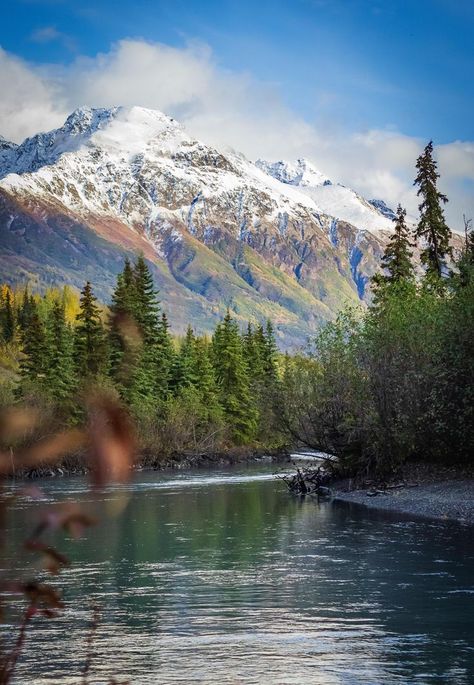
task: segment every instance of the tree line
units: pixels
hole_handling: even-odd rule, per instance
[[[0,330],[4,350],[17,349],[19,380],[14,391],[17,398],[33,404],[48,404],[56,416],[69,423],[81,420],[85,395],[99,388],[113,394],[129,408],[138,430],[142,448],[162,452],[247,445],[277,446],[281,438],[275,430],[272,399],[278,380],[278,352],[272,323],[249,325],[243,333],[228,311],[210,337],[197,335],[189,325],[183,340],[177,341],[171,335],[167,315],[162,311],[151,273],[143,256],[139,255],[133,265],[128,259],[119,275],[107,312],[97,301],[90,282],[86,283],[76,304],[70,290],[50,292],[43,296],[32,294],[28,288],[15,293],[5,284],[0,291]]]
[[[134,419],[142,449],[153,454],[197,450],[210,451],[237,445],[269,447],[302,444],[337,455],[342,469],[348,473],[397,470],[408,458],[452,462],[473,460],[474,451],[474,234],[467,220],[464,247],[459,255],[453,256],[450,231],[442,211],[447,199],[437,188],[439,175],[430,142],[416,163],[420,218],[413,232],[407,225],[405,208],[397,206],[393,231],[382,258],[382,269],[372,280],[373,302],[367,310],[344,310],[321,330],[304,353],[284,356],[278,353],[272,323],[249,325],[244,332],[228,312],[209,337],[197,335],[191,326],[179,342],[171,336],[168,320],[160,305],[151,274],[142,255],[133,264],[127,259],[117,281],[109,309],[99,305],[91,284],[86,282],[78,301],[69,289],[34,296],[27,290],[15,293],[6,285],[0,289],[0,334],[2,338],[2,368],[19,371],[19,381],[13,383],[15,395],[27,402],[47,406],[57,420],[70,423],[82,420],[86,395],[96,388],[109,392],[127,406]],[[416,242],[420,258],[413,259]]]
[[[285,398],[280,420],[294,440],[337,455],[346,473],[383,472],[397,470],[409,459],[449,463],[472,462],[474,455],[474,235],[470,221],[466,221],[464,246],[459,255],[453,256],[450,230],[445,221],[443,206],[448,200],[437,188],[439,175],[431,141],[418,159],[415,183],[420,198],[418,222],[413,232],[407,227],[405,211],[399,204],[394,221],[394,229],[382,259],[382,271],[372,279],[373,303],[365,312],[346,310],[324,328],[312,343],[308,354],[287,359],[282,392]],[[423,274],[417,274],[418,265],[413,258],[413,250],[417,242]]]

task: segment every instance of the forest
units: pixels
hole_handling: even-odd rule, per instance
[[[211,336],[197,335],[190,325],[184,338],[172,337],[166,313],[162,311],[149,268],[142,255],[123,265],[109,307],[96,301],[91,283],[86,283],[79,297],[69,288],[49,290],[41,294],[31,292],[28,286],[15,292],[5,283],[0,291],[1,401],[3,407],[18,403],[41,413],[43,433],[84,422],[87,397],[99,390],[121,404],[132,418],[143,460],[190,451],[212,452],[232,448],[267,450],[303,445],[336,455],[343,473],[395,472],[409,459],[453,463],[472,461],[474,449],[474,233],[467,219],[463,250],[454,255],[442,207],[447,199],[437,188],[439,175],[430,142],[417,162],[416,184],[420,198],[420,217],[414,231],[408,229],[405,209],[398,206],[392,235],[383,256],[381,272],[372,279],[373,302],[368,308],[345,309],[319,332],[304,351],[291,355],[278,352],[272,322],[252,323],[243,331],[228,311]],[[21,440],[32,440],[38,436],[25,434]],[[419,259],[413,258],[416,243]]]

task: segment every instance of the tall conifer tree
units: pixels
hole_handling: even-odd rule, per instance
[[[129,370],[134,361],[133,349],[136,345],[132,337],[136,337],[135,324],[136,297],[134,273],[130,261],[126,257],[123,270],[118,276],[115,289],[113,293],[110,309],[109,332],[110,362],[110,372],[113,379],[120,385],[125,385],[129,374]]]
[[[417,195],[421,197],[421,202],[419,206],[420,218],[415,234],[416,238],[424,241],[421,253],[421,261],[426,267],[426,275],[429,280],[439,280],[446,272],[446,261],[452,252],[450,245],[451,232],[446,223],[442,206],[448,201],[447,197],[438,191],[437,184],[438,179],[437,164],[433,157],[433,142],[430,141],[418,159],[416,165],[418,172],[414,184],[418,186]]]
[[[169,329],[169,325],[167,315],[163,311],[158,327],[157,352],[155,370],[155,384],[157,396],[162,400],[166,400],[169,396],[171,392],[171,377],[175,356],[175,352]]]
[[[267,381],[272,382],[276,381],[278,377],[278,368],[277,364],[278,352],[276,341],[274,328],[272,322],[268,318],[265,328],[264,365],[264,371]]]
[[[71,396],[76,386],[76,380],[74,362],[74,339],[72,329],[66,324],[65,313],[63,304],[57,301],[53,303],[47,322],[46,335],[48,354],[47,368],[45,385],[48,392],[53,398],[63,400]]]
[[[16,330],[17,326],[13,292],[9,286],[2,286],[1,309],[0,308],[1,319],[1,329],[3,341],[8,344],[14,341],[16,334]]]
[[[217,327],[213,337],[213,361],[220,393],[220,400],[223,410],[234,440],[239,443],[248,442],[255,438],[257,426],[257,411],[251,396],[248,369],[244,355],[242,340],[236,323],[231,317],[228,311],[222,322]]]
[[[145,343],[155,344],[157,341],[160,306],[154,286],[153,278],[151,273],[142,254],[138,256],[133,270],[135,293],[134,295],[135,301],[134,311],[136,320],[141,329]]]
[[[26,295],[23,306],[28,314],[23,320],[21,330],[21,338],[24,357],[20,361],[20,372],[23,379],[42,384],[47,372],[48,354],[48,349],[45,325],[39,313],[39,309],[37,303],[32,296]]]
[[[192,328],[189,324],[185,337],[181,344],[179,352],[175,357],[172,372],[172,384],[175,394],[179,394],[179,392],[187,387],[196,387],[198,382],[196,374],[195,359],[195,345],[196,339]]]
[[[194,372],[195,384],[199,393],[201,404],[209,420],[220,420],[222,416],[222,408],[220,404],[215,372],[211,362],[210,353],[210,346],[207,340],[201,337],[194,340]]]
[[[105,372],[107,365],[107,351],[105,335],[96,298],[93,293],[91,284],[88,280],[81,292],[80,305],[80,311],[76,318],[77,324],[75,331],[74,351],[77,374],[80,379],[95,377]]]
[[[406,282],[410,282],[414,280],[414,268],[412,262],[412,244],[410,240],[410,232],[406,224],[406,211],[399,203],[394,220],[394,231],[384,252],[381,263],[384,272],[376,274],[372,279],[378,294],[384,286]]]

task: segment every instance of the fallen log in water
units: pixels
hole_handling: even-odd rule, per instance
[[[294,494],[299,495],[308,495],[329,496],[331,492],[328,486],[331,480],[331,474],[321,465],[316,468],[304,468],[296,467],[296,473],[292,475],[276,476],[280,479],[284,481],[289,491]]]

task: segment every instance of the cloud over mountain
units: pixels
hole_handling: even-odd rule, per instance
[[[329,125],[306,121],[290,109],[276,85],[257,81],[251,74],[228,71],[217,64],[208,46],[192,42],[181,48],[138,40],[125,39],[118,42],[107,52],[98,54],[94,58],[79,56],[69,66],[46,65],[35,67],[0,49],[0,85],[3,95],[0,105],[0,134],[19,143],[25,136],[60,125],[69,110],[81,105],[110,107],[117,104],[145,106],[162,110],[182,121],[192,135],[218,146],[230,144],[252,158],[310,158],[331,177],[335,177],[368,197],[380,197],[392,205],[401,202],[414,214],[417,204],[412,185],[415,159],[426,141],[413,138],[394,130],[372,130],[353,133]],[[453,228],[461,228],[462,214],[474,215],[474,142],[454,141],[437,147],[442,179],[441,186],[451,199],[446,213]]]

